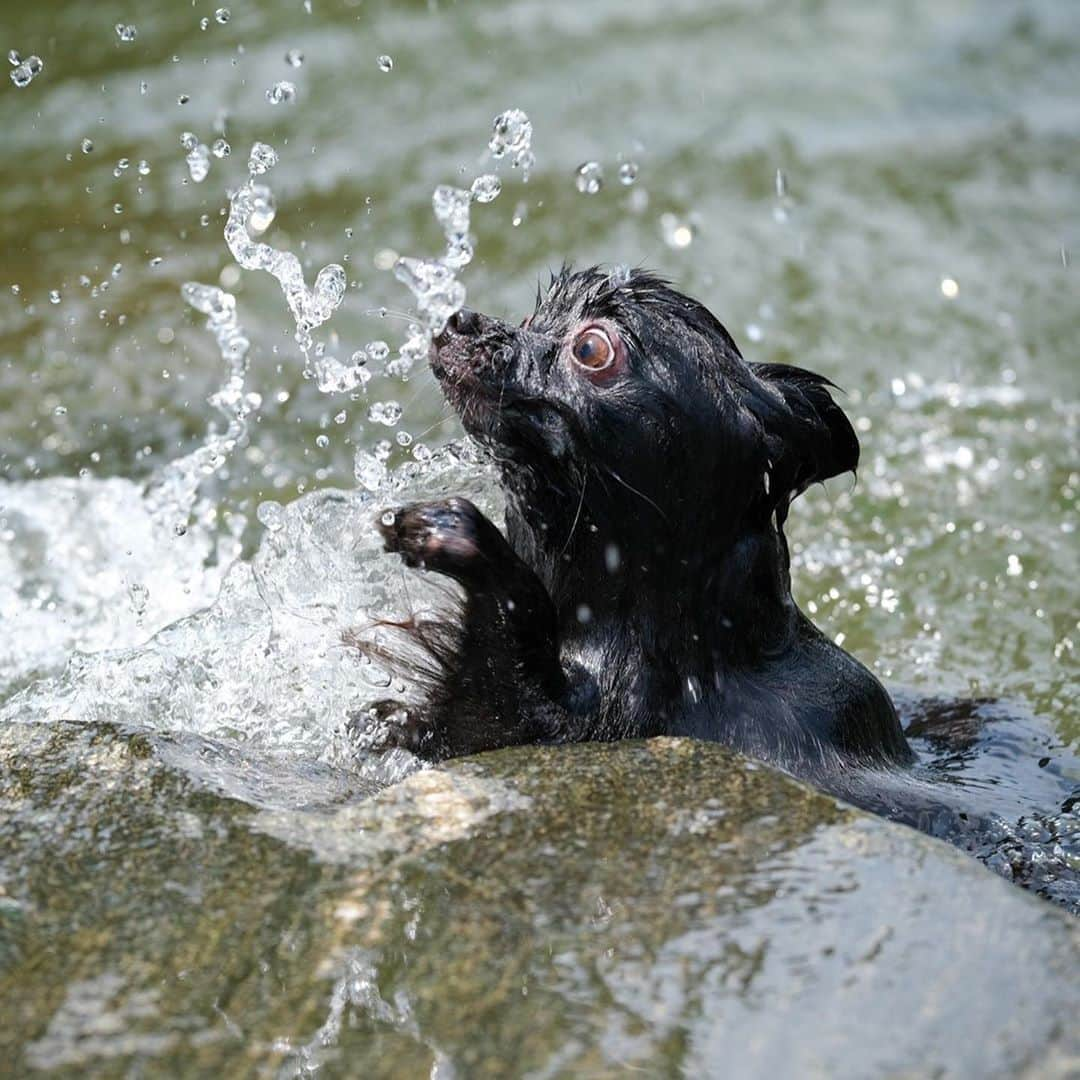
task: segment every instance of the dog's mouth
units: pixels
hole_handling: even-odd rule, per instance
[[[430,365],[448,400],[469,427],[469,420],[496,410],[500,398],[510,350],[502,324],[466,309],[454,314],[440,333],[434,337],[429,357]]]

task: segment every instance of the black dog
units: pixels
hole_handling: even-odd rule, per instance
[[[809,485],[856,468],[860,446],[850,423],[829,394],[829,380],[795,366],[745,362],[727,331],[704,307],[648,273],[590,270],[557,276],[531,316],[518,329],[468,310],[455,315],[433,346],[431,366],[467,430],[496,457],[505,491],[507,538],[464,498],[412,505],[379,516],[386,546],[412,565],[449,576],[464,588],[464,607],[455,623],[411,623],[409,628],[436,664],[427,702],[418,711],[384,702],[372,712],[384,721],[384,739],[435,760],[512,744],[622,739],[672,733],[716,740],[805,776],[823,778],[853,764],[905,764],[912,756],[889,696],[869,671],[818,631],[792,600],[784,523],[792,500]]]

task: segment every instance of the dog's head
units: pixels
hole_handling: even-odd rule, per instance
[[[538,298],[534,313],[516,327],[467,310],[453,317],[432,348],[432,368],[468,431],[493,449],[508,475],[529,474],[533,491],[542,485],[566,502],[569,516],[580,498],[625,522],[657,512],[673,526],[693,525],[717,529],[717,538],[776,513],[782,522],[791,499],[811,484],[855,468],[860,447],[848,419],[831,398],[827,379],[793,366],[745,363],[729,333],[707,309],[649,273],[592,269],[576,273],[564,270]]]

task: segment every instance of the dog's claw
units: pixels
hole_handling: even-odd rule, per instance
[[[468,500],[457,496],[446,500],[416,504],[385,511],[378,517],[377,526],[383,537],[385,550],[400,554],[408,566],[447,572],[461,571],[476,560],[481,554],[480,544],[481,512]]]

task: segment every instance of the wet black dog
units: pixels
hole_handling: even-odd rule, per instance
[[[431,366],[467,430],[494,454],[506,493],[506,537],[464,498],[409,506],[379,516],[386,546],[411,565],[449,576],[465,589],[458,622],[410,626],[438,670],[423,708],[407,710],[387,702],[378,711],[388,726],[386,739],[434,760],[519,743],[606,740],[672,734],[714,739],[813,779],[856,765],[907,763],[912,757],[890,698],[869,671],[817,630],[792,601],[784,526],[792,500],[810,485],[857,467],[858,438],[821,377],[795,366],[745,362],[727,331],[705,308],[651,274],[593,270],[558,275],[530,318],[517,328],[469,311],[458,313],[434,343]]]

